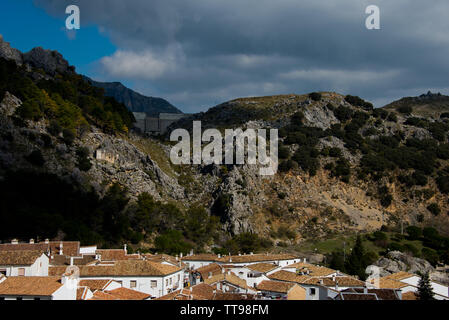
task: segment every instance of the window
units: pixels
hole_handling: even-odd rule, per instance
[[[157,281],[155,280],[151,280],[151,288],[156,288],[157,286]]]
[[[170,280],[166,279],[166,286],[168,286],[168,281]]]
[[[19,268],[18,271],[18,276],[25,276],[25,268]]]
[[[311,295],[315,295],[316,291],[316,289],[314,288],[310,288],[310,293]]]
[[[6,269],[0,269],[0,274],[4,274],[2,275],[6,276]]]
[[[180,275],[178,273],[177,279],[179,283],[180,280]]]
[[[130,288],[136,288],[137,286],[137,281],[135,280],[131,280],[130,283]]]
[[[169,284],[172,285],[172,280],[174,279],[170,278]]]

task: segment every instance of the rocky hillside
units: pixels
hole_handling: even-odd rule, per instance
[[[255,242],[258,249],[269,250],[276,246],[282,248],[310,239],[327,239],[339,234],[374,231],[385,225],[395,229],[411,225],[436,228],[442,234],[449,234],[449,177],[448,110],[442,107],[431,117],[422,116],[422,108],[414,104],[407,108],[388,107],[377,110],[361,98],[329,92],[235,99],[183,120],[173,126],[190,128],[193,120],[201,120],[203,128],[277,128],[281,139],[279,151],[279,172],[273,176],[260,176],[257,165],[209,165],[187,166],[174,165],[169,161],[170,141],[139,136],[131,131],[133,118],[123,104],[105,96],[103,91],[87,83],[58,53],[38,48],[27,54],[19,53],[2,40],[0,47],[1,77],[0,96],[0,188],[10,199],[2,208],[3,226],[2,233],[12,237],[13,225],[31,217],[40,228],[23,230],[23,237],[45,237],[46,225],[40,225],[37,216],[60,223],[47,223],[52,233],[81,238],[86,243],[94,241],[112,244],[130,241],[137,247],[153,246],[167,252],[179,252],[194,247],[197,251],[223,247],[226,252],[252,251]],[[66,190],[74,209],[65,215],[63,197],[60,190]],[[55,181],[60,188],[46,192],[45,180]],[[40,188],[41,193],[42,201],[32,195]],[[22,192],[29,203],[19,201]],[[20,189],[23,184],[30,184],[33,188]],[[77,227],[72,221],[81,221]]]
[[[115,98],[119,102],[124,103],[131,112],[144,112],[151,116],[156,116],[160,113],[182,113],[181,111],[164,99],[155,97],[148,97],[140,94],[126,87],[119,82],[98,82],[86,77],[87,80],[94,86],[104,89],[107,96]]]
[[[360,98],[332,93],[317,93],[309,95],[290,95],[239,99],[228,102],[176,124],[190,128],[192,119],[201,120],[204,127],[279,128],[281,137],[279,174],[270,178],[259,178],[249,166],[235,166],[224,178],[224,183],[219,192],[227,201],[228,207],[218,210],[233,227],[235,232],[241,232],[247,227],[262,234],[275,233],[280,228],[290,228],[297,232],[296,239],[304,237],[327,237],[331,234],[353,230],[373,230],[383,225],[412,224],[422,224],[435,226],[444,233],[448,232],[448,205],[447,186],[449,153],[447,135],[449,126],[442,109],[436,119],[422,119],[423,123],[415,123],[414,109],[407,114],[387,109],[375,109]]]

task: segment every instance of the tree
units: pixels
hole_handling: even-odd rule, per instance
[[[358,235],[356,242],[353,248],[351,253],[348,258],[345,262],[345,267],[348,273],[352,275],[356,275],[362,280],[366,280],[366,275],[365,271],[367,266],[372,262],[371,254],[367,254],[364,249],[360,235]]]
[[[427,272],[423,274],[421,273],[420,275],[421,277],[418,283],[418,299],[426,301],[430,300],[434,300],[434,296],[432,288],[430,282],[430,280],[428,272]]]

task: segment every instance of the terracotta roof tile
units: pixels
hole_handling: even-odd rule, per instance
[[[398,280],[402,280],[413,276],[415,275],[407,272],[401,271],[400,272],[394,273],[387,276],[383,277],[385,279]]]
[[[145,293],[123,287],[108,291],[105,291],[105,293],[109,294],[119,299],[120,300],[145,300],[152,297],[151,296],[151,295]]]
[[[133,254],[129,255],[122,249],[97,249],[96,252],[97,254],[101,255],[101,260],[104,261],[112,261],[127,260],[140,259],[140,256],[137,254]]]
[[[103,276],[107,277],[118,276],[165,276],[182,270],[181,268],[149,261],[139,260],[119,260],[110,265],[78,266],[81,277],[96,276]],[[49,267],[49,274],[54,275],[62,275],[65,271],[65,267]]]
[[[370,293],[366,294],[354,293],[343,293],[339,294],[343,297],[343,300],[378,300],[376,294]]]
[[[367,293],[374,294],[376,294],[379,300],[400,300],[399,297],[394,289],[367,289]],[[341,292],[343,293],[364,293],[364,289],[362,288],[349,288],[343,291]]]
[[[389,279],[384,277],[379,279],[379,288],[382,289],[399,289],[408,286],[408,284],[401,282],[397,280]],[[374,283],[376,282],[372,281],[373,284],[376,284]]]
[[[180,262],[181,263],[180,267],[184,267],[186,265],[178,258],[177,260],[177,258],[170,255],[164,254],[150,255],[152,254],[143,254],[142,257],[143,257],[147,260],[155,262],[162,263],[164,262],[169,263],[175,266],[179,266]]]
[[[88,287],[84,287],[82,286],[77,288],[77,293],[76,300],[85,300],[87,292],[88,292],[89,288]]]
[[[221,301],[227,300],[231,300],[235,301],[240,300],[256,300],[256,296],[252,294],[234,293],[230,293],[218,292],[213,296],[212,300],[223,300]]]
[[[411,291],[409,292],[403,293],[402,296],[402,300],[418,300],[418,297],[416,293]]]
[[[182,260],[185,261],[216,261],[218,260],[218,256],[217,255],[209,254],[195,254],[197,255],[192,255],[183,257]]]
[[[108,293],[102,292],[104,291],[96,291],[92,294],[94,295],[88,300],[121,300],[115,296],[112,295]]]
[[[276,272],[269,275],[268,278],[274,280],[278,280],[292,282],[300,283],[304,283],[310,279],[311,278],[310,276],[302,275],[297,275],[297,274],[293,272],[289,272],[284,270],[281,270]]]
[[[285,260],[296,259],[297,257],[293,255],[289,254],[249,254],[245,255],[243,255],[225,256],[220,258],[215,261],[219,262],[228,263],[232,262],[233,263],[246,263],[257,262],[272,261]]]
[[[340,277],[335,277],[335,281],[333,277],[311,277],[307,280],[302,283],[305,284],[310,284],[321,285],[329,287],[335,287],[338,283],[338,286],[343,287],[363,287],[365,286],[365,282],[350,276],[338,276]]]
[[[287,265],[287,266],[283,268],[296,268],[298,272],[305,273],[306,275],[308,271],[308,275],[313,276],[327,276],[336,273],[337,271],[326,267],[318,266],[312,264],[301,262],[290,265]]]
[[[104,290],[107,285],[113,280],[110,279],[100,279],[96,280],[80,280],[79,282],[79,286],[83,286],[88,287],[91,291],[100,290]]]
[[[190,288],[185,288],[181,290],[178,290],[156,299],[154,300],[211,300],[214,295],[214,287],[204,283],[200,283],[200,284],[193,286]]]
[[[43,254],[41,251],[29,251],[31,250],[20,251],[0,251],[0,265],[20,266],[31,265]]]
[[[206,279],[204,279],[204,283],[211,285],[220,282],[227,282],[235,286],[245,289],[252,289],[247,286],[247,284],[245,280],[240,278],[233,273],[231,272],[229,273],[224,273],[218,274]]]
[[[272,292],[285,293],[285,294],[289,292],[291,288],[292,288],[296,285],[294,283],[278,281],[264,280],[257,285],[257,289],[261,291],[267,291]]]
[[[50,296],[62,286],[60,277],[8,277],[7,279],[0,283],[0,295],[7,295],[30,296]]]
[[[263,273],[266,273],[275,269],[279,267],[279,266],[276,265],[271,263],[257,263],[255,264],[247,265],[246,267],[251,270]]]
[[[222,267],[215,263],[213,263],[199,268],[195,270],[196,272],[200,273],[200,274],[203,279],[203,280],[209,278],[209,275],[213,276],[222,273]]]

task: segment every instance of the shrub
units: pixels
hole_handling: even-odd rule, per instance
[[[290,151],[288,147],[282,146],[281,146],[278,151],[278,155],[280,159],[288,159],[290,156]]]
[[[398,119],[397,118],[396,114],[392,113],[390,113],[387,118],[386,120],[389,121],[393,122],[397,122]]]
[[[404,251],[411,253],[413,256],[418,257],[420,256],[420,253],[417,247],[416,248],[413,244],[407,243],[405,244],[404,245]]]
[[[64,129],[63,132],[63,139],[64,143],[70,146],[71,145],[72,145],[75,139],[75,135],[72,131],[68,129]]]
[[[298,168],[298,164],[295,161],[291,160],[284,160],[279,164],[279,168],[280,172],[287,172],[291,170],[294,170]]]
[[[402,251],[400,252],[404,251],[404,248],[400,243],[396,242],[392,242],[388,245],[388,249],[392,251]]]
[[[345,101],[349,103],[354,106],[359,106],[365,109],[366,110],[372,110],[374,109],[373,105],[369,102],[367,102],[359,97],[358,96],[354,96],[348,95],[345,97]]]
[[[406,231],[408,235],[408,239],[411,240],[418,240],[421,238],[422,234],[422,229],[418,227],[414,226],[411,226],[407,227]]]
[[[438,263],[439,258],[438,253],[434,250],[430,248],[426,247],[424,247],[421,252],[422,252],[422,257],[434,266]]]
[[[310,93],[309,96],[312,100],[316,101],[320,101],[322,99],[322,95],[320,93],[314,92],[312,93]]]
[[[33,150],[29,155],[25,157],[27,161],[36,166],[41,167],[45,164],[45,159],[44,159],[41,151],[39,150]]]
[[[334,110],[334,114],[336,118],[342,122],[344,122],[352,118],[353,112],[351,108],[340,105],[338,108]]]
[[[437,185],[441,193],[448,194],[449,192],[449,175],[439,175],[436,180]]]
[[[437,203],[433,203],[428,206],[427,207],[427,208],[432,214],[436,216],[440,214],[441,210]]]
[[[82,171],[88,171],[91,169],[92,165],[89,158],[89,149],[84,147],[79,147],[76,152],[77,158],[77,167]]]
[[[329,149],[329,156],[332,157],[340,157],[342,156],[342,152],[340,148],[336,147],[333,147]]]
[[[411,106],[401,106],[397,109],[398,111],[399,112],[403,114],[407,114],[407,115],[411,113],[412,113],[413,110]]]
[[[56,122],[58,121],[53,120],[51,121],[50,122],[48,128],[47,126],[47,130],[51,135],[55,136],[58,136],[62,131],[62,130],[61,126]]]

